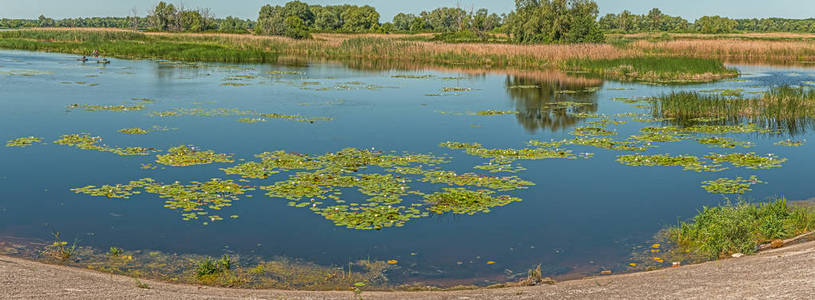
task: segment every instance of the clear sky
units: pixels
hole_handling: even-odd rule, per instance
[[[658,7],[665,13],[672,15],[679,15],[692,20],[705,15],[718,15],[737,18],[762,17],[815,18],[815,3],[811,0],[633,0],[597,0],[601,10],[601,15],[611,12],[615,13],[627,9],[635,13],[644,13],[654,7]],[[127,16],[134,7],[142,15],[159,1],[156,0],[0,0],[0,18],[35,18],[41,14],[55,18],[90,16]],[[393,0],[305,0],[312,4],[338,4],[347,3],[361,5],[371,5],[377,8],[382,16],[381,22],[390,21],[397,12],[410,12],[414,13],[442,6],[461,7],[466,9],[483,7],[496,12],[507,12],[513,9],[514,0],[411,0],[407,1]],[[183,3],[186,8],[206,7],[211,9],[216,16],[223,17],[231,15],[246,18],[256,18],[259,8],[266,3],[281,4],[286,0],[271,1],[267,0],[168,0],[172,3]]]

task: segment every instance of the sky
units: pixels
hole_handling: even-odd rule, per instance
[[[688,0],[681,1],[672,0],[597,0],[602,15],[609,13],[617,13],[625,9],[641,15],[655,6],[670,15],[678,15],[691,20],[707,15],[719,15],[733,18],[774,17],[797,18],[815,18],[815,4],[810,0]],[[144,15],[159,0],[0,0],[0,18],[35,18],[41,14],[54,18],[101,16],[128,16],[135,7],[140,15]],[[375,6],[382,16],[381,22],[390,21],[397,12],[419,13],[418,12],[444,6],[454,7],[458,6],[467,10],[485,8],[498,13],[509,12],[514,8],[514,0],[412,0],[408,1],[380,0],[305,0],[311,4],[345,4],[368,5]],[[285,3],[287,0],[234,0],[230,1],[216,0],[164,0],[171,3],[181,3],[188,8],[210,8],[217,17],[234,16],[255,19],[260,6],[269,3],[276,5]]]

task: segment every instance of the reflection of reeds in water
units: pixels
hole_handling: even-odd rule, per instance
[[[652,113],[655,117],[664,118],[674,118],[673,122],[683,125],[690,125],[701,120],[714,124],[733,124],[745,122],[754,123],[768,129],[781,130],[791,134],[801,133],[808,128],[815,128],[815,91],[809,89],[786,87],[773,88],[758,98],[746,98],[704,94],[696,92],[678,92],[662,96],[652,103]]]
[[[533,132],[539,129],[544,130],[557,131],[564,130],[576,126],[582,119],[574,114],[583,113],[594,113],[598,110],[596,90],[602,83],[598,80],[568,76],[557,72],[536,74],[538,76],[526,77],[522,74],[515,76],[507,76],[506,83],[507,93],[514,102],[515,107],[518,112],[516,116],[519,122],[526,130]],[[562,105],[567,102],[571,103],[568,105]]]

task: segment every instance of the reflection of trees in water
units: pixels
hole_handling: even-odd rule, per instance
[[[596,92],[592,88],[600,86],[602,81],[576,78],[570,79],[566,77],[549,80],[538,78],[528,78],[516,76],[507,76],[506,83],[507,93],[513,101],[518,112],[517,117],[519,123],[528,131],[533,132],[539,129],[554,131],[564,130],[576,125],[581,119],[571,115],[575,113],[594,113],[598,109]],[[569,106],[557,105],[564,102],[586,103],[586,105],[573,105]]]

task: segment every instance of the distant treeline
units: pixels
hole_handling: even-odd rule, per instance
[[[42,27],[85,27],[114,28],[153,31],[198,32],[245,33],[250,33],[254,31],[255,21],[251,20],[232,17],[216,18],[211,14],[209,9],[202,9],[190,10],[160,1],[145,17],[136,16],[120,17],[104,17],[70,18],[55,20],[42,15],[37,19],[0,19],[0,28],[12,29]]]
[[[507,34],[506,41],[525,43],[552,43],[603,42],[603,33],[671,32],[723,33],[740,32],[815,32],[815,19],[790,19],[776,18],[754,19],[733,19],[716,16],[701,17],[693,23],[680,17],[667,15],[656,8],[643,15],[634,14],[627,10],[617,14],[608,14],[598,19],[599,10],[594,0],[516,0],[516,9],[508,14],[491,13],[487,9],[467,10],[461,8],[443,7],[417,14],[399,13],[389,22],[380,23],[380,13],[372,6],[340,5],[324,6],[312,5],[299,1],[292,1],[280,6],[265,5],[261,8],[257,21],[232,17],[215,18],[208,9],[188,9],[161,1],[142,18],[135,13],[128,17],[103,17],[55,19],[41,16],[37,19],[0,19],[0,28],[61,27],[93,27],[116,28],[153,31],[192,32],[252,33],[263,35],[280,35],[295,38],[306,38],[317,32],[366,33],[389,33],[394,32],[415,33],[422,32],[443,33],[455,36],[486,40],[494,33]]]
[[[599,19],[599,25],[604,32],[623,33],[654,32],[681,32],[714,34],[721,33],[746,32],[798,32],[815,33],[815,19],[787,19],[783,18],[741,19],[734,19],[717,16],[707,16],[699,18],[694,24],[680,17],[663,14],[659,9],[653,8],[648,14],[638,15],[626,10],[619,14],[607,14]]]

